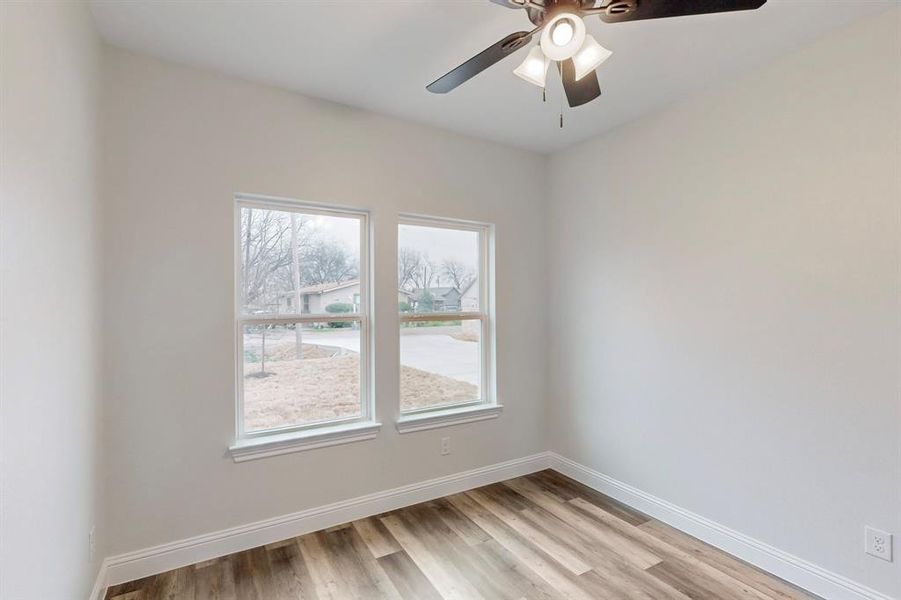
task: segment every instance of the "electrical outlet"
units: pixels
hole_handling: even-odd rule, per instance
[[[441,455],[447,455],[451,453],[450,438],[448,437],[442,437],[441,440]]]
[[[92,561],[94,560],[96,550],[95,541],[95,528],[93,525],[89,532],[88,538],[89,546],[89,560]]]
[[[893,538],[892,534],[867,526],[865,530],[866,545],[865,550],[867,554],[891,562],[892,560],[892,544]]]

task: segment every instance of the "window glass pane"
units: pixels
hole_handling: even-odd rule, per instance
[[[291,427],[332,420],[361,417],[361,393],[360,332],[358,322],[324,322],[315,324],[293,325],[245,325],[243,337],[243,381],[244,427],[247,432],[286,427]]]
[[[420,322],[401,323],[400,332],[400,350],[401,372],[400,380],[401,410],[405,411],[471,402],[480,400],[480,367],[481,361],[480,342],[480,320],[466,320],[464,321]]]
[[[322,314],[332,312],[351,312],[354,308],[354,296],[360,293],[359,270],[361,247],[360,222],[359,218],[316,215],[270,209],[242,207],[240,229],[242,315],[310,314]]]
[[[414,225],[400,224],[398,231],[398,256],[399,308],[401,313],[407,312],[426,313],[432,312],[479,311],[479,233],[472,231]]]

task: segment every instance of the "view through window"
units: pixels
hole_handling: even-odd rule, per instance
[[[240,254],[239,301],[239,435],[355,420],[364,416],[365,365],[366,333],[366,303],[365,250],[366,220],[363,214],[267,202],[239,201],[238,241]]]
[[[485,299],[486,229],[481,226],[423,219],[403,219],[398,228],[398,301],[400,320],[400,396],[401,412],[407,413],[488,401],[485,382],[487,377],[485,340],[488,318]]]

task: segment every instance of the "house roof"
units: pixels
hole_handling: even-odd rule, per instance
[[[418,300],[427,290],[432,296],[439,297],[446,297],[450,292],[455,291],[460,292],[453,287],[436,287],[434,288],[414,288],[412,291],[412,296]]]
[[[358,279],[341,282],[330,282],[303,287],[298,291],[302,294],[320,294],[349,287],[351,287],[360,283]],[[292,296],[296,293],[293,291],[287,291],[282,293],[281,296]]]

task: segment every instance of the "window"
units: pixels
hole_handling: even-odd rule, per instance
[[[375,436],[376,424],[370,422],[372,411],[369,391],[368,250],[368,221],[366,213],[317,207],[294,202],[238,197],[236,219],[237,309],[237,440],[231,451],[235,461]],[[337,288],[353,290],[362,300],[354,305],[337,302],[326,303],[327,293]]]
[[[492,337],[493,327],[490,308],[492,228],[488,225],[417,217],[402,217],[398,229],[398,299],[400,323],[400,431],[417,430],[465,420],[475,420],[495,416],[500,412],[492,391]]]

